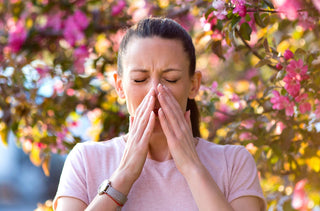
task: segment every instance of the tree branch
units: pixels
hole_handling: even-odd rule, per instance
[[[246,40],[243,39],[245,38],[243,38],[238,30],[239,29],[235,29],[236,34],[238,35],[245,46],[257,57],[261,60],[264,58],[255,50],[248,44]],[[275,66],[268,64],[269,67],[275,70],[277,70],[277,68]]]

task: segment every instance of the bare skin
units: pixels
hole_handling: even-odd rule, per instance
[[[128,44],[126,55],[123,64],[124,68],[122,76],[115,74],[115,84],[119,96],[126,99],[128,110],[131,116],[129,131],[125,137],[126,141],[126,147],[120,165],[110,178],[113,187],[127,196],[131,188],[140,175],[147,157],[155,160],[162,161],[173,159],[177,168],[186,180],[199,210],[240,211],[244,210],[251,211],[263,210],[260,199],[252,196],[239,197],[229,204],[208,171],[199,159],[196,149],[196,140],[192,134],[190,118],[190,112],[186,110],[187,99],[195,97],[199,89],[201,80],[201,75],[198,71],[191,77],[188,72],[188,58],[180,42],[176,40],[170,40],[157,37],[150,38],[136,38]],[[89,205],[78,199],[69,197],[59,197],[57,207],[57,211],[71,210],[115,210],[117,206],[107,195],[97,195]]]

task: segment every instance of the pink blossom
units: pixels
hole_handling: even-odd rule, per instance
[[[218,19],[222,20],[226,18],[226,16],[228,13],[226,10],[226,4],[225,6],[226,2],[223,0],[216,0],[212,2],[212,7],[216,9],[218,11],[213,11],[213,13]]]
[[[320,12],[320,1],[318,0],[312,0],[312,2],[317,10]]]
[[[287,60],[291,59],[291,57],[292,59],[294,55],[292,51],[288,50],[287,49],[284,53],[284,58]]]
[[[320,100],[316,99],[315,102],[315,111],[314,112],[316,116],[316,118],[320,118]]]
[[[250,132],[242,132],[239,136],[240,141],[249,140],[255,140],[258,138]]]
[[[76,43],[77,42],[84,39],[85,38],[84,34],[75,23],[73,18],[71,15],[70,18],[69,16],[65,22],[65,29],[63,33],[64,37],[68,43],[72,46],[74,46]]]
[[[285,112],[287,116],[292,116],[294,112],[294,102],[290,102],[289,98],[286,96],[281,96],[279,92],[275,90],[271,93],[273,93],[274,97],[271,98],[270,101],[273,105],[272,107],[273,109],[280,110],[285,109]]]
[[[63,13],[60,11],[55,11],[55,12],[48,15],[47,18],[47,22],[45,26],[45,28],[50,28],[54,30],[54,31],[58,31],[62,29],[63,27],[63,19],[62,21]]]
[[[53,87],[54,91],[58,93],[58,94],[62,94],[64,90],[63,83],[61,80],[56,80]]]
[[[207,20],[204,15],[200,19],[200,23],[204,31],[208,31],[212,30],[217,23],[218,21],[217,17],[212,13],[210,13],[207,18]]]
[[[27,37],[27,32],[23,25],[24,24],[20,21],[17,22],[10,26],[9,30],[8,45],[9,49],[14,53],[15,53],[19,52]]]
[[[84,13],[79,10],[75,12],[74,15],[68,17],[65,22],[65,29],[63,34],[68,43],[73,46],[77,43],[76,42],[83,40],[85,37],[83,31],[85,29],[86,29],[89,23],[89,21]]]
[[[66,137],[68,132],[68,129],[65,127],[64,126],[61,132],[57,132],[56,137],[56,145],[54,146],[50,146],[50,147],[52,150],[52,152],[57,153],[58,151],[59,150],[63,152],[64,152],[66,148],[63,143],[63,141]]]
[[[87,17],[82,11],[78,10],[77,10],[72,17],[74,19],[74,23],[78,26],[80,30],[82,30],[86,29],[89,24],[89,21]]]
[[[300,95],[295,98],[295,101],[301,104],[299,104],[299,109],[302,114],[307,112],[310,111],[311,111],[311,105],[308,101],[308,94],[306,93],[304,93]]]
[[[44,78],[47,74],[48,73],[50,72],[50,68],[47,66],[40,66],[35,68],[39,75],[40,75],[40,79]]]
[[[229,107],[225,104],[221,103],[218,107],[218,108],[214,115],[215,115],[215,119],[219,121],[219,123],[222,123],[228,120],[229,120],[229,118],[228,114],[232,112],[231,111],[230,107]]]
[[[277,70],[281,70],[283,67],[281,63],[277,63],[276,68]]]
[[[279,13],[282,19],[283,18],[287,18],[292,21],[298,18],[298,10],[301,9],[301,1],[299,0],[273,0],[273,2],[276,8],[278,8]]]
[[[126,5],[126,2],[123,0],[121,0],[117,2],[117,4],[112,7],[111,12],[111,16],[116,16],[120,14],[122,12]]]
[[[299,94],[301,86],[300,83],[300,81],[295,79],[294,77],[291,77],[288,73],[284,78],[283,80],[285,83],[284,87],[287,92],[292,96],[295,97]]]
[[[286,126],[283,122],[279,122],[276,124],[275,133],[275,134],[279,135],[282,134],[283,129],[287,127]]]
[[[75,90],[70,88],[68,90],[67,88],[66,94],[69,96],[73,96],[75,94]]]
[[[43,149],[47,147],[47,145],[43,143],[39,142],[35,142],[37,143],[34,143],[36,147],[37,146],[39,149]]]
[[[316,25],[316,21],[314,17],[309,16],[308,12],[300,12],[299,15],[299,23],[298,21],[299,26],[300,26],[305,30],[313,30]]]
[[[274,90],[272,91],[274,92],[272,92],[274,96],[270,99],[270,101],[273,105],[272,108],[275,109],[280,110],[284,109],[285,105],[284,107],[284,103],[286,102],[285,98],[286,99],[285,97],[280,95],[278,91]]]
[[[300,180],[295,186],[292,199],[292,207],[300,211],[307,211],[308,209],[308,204],[309,200],[305,191],[304,188],[307,181],[305,178],[304,180]]]
[[[247,12],[245,4],[246,2],[243,0],[231,0],[231,2],[235,5],[235,9],[233,10],[233,14],[238,13],[240,17],[245,17]]]
[[[301,81],[305,80],[309,78],[308,74],[307,76],[308,67],[307,65],[303,65],[303,62],[300,58],[298,61],[292,60],[288,65],[286,69],[286,70],[290,76],[291,77],[299,81]]]
[[[85,70],[84,65],[84,64],[86,60],[89,55],[88,48],[87,50],[86,46],[82,46],[75,49],[74,54],[75,61],[74,62],[74,67],[77,73],[79,74],[83,74]]]
[[[245,120],[241,122],[241,126],[245,127],[243,128],[249,129],[253,128],[254,125],[256,121],[253,119],[248,119],[246,120]]]
[[[254,77],[256,77],[258,74],[258,72],[256,68],[250,68],[252,69],[248,69],[245,74],[245,79],[250,80]]]
[[[219,91],[218,91],[217,87],[218,89],[218,83],[215,81],[214,81],[211,86],[211,87],[210,91],[220,97],[223,96],[225,95]]]
[[[120,44],[121,40],[125,33],[125,31],[121,29],[120,29],[114,34],[110,34],[110,40],[111,40],[113,44],[112,47],[114,51],[118,51]]]

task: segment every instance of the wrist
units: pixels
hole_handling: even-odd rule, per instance
[[[188,181],[201,178],[201,177],[205,176],[209,173],[208,171],[202,163],[199,164],[191,166],[193,167],[190,167],[185,169],[187,170],[182,173],[186,180]]]
[[[129,193],[131,188],[135,181],[136,180],[132,178],[127,174],[123,172],[117,171],[115,171],[112,175],[109,180],[111,181],[113,187],[122,193],[127,196]]]

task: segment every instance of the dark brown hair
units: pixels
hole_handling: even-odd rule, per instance
[[[122,75],[123,68],[122,65],[122,56],[126,53],[126,48],[131,38],[135,36],[136,37],[143,38],[157,36],[161,38],[170,39],[174,39],[179,40],[182,42],[184,49],[188,56],[190,64],[189,65],[189,75],[192,76],[195,74],[196,59],[195,54],[195,49],[191,38],[187,31],[175,21],[171,19],[165,18],[148,18],[140,21],[129,29],[127,31],[121,42],[118,54],[118,63],[117,61],[119,75]],[[196,103],[194,99],[188,99],[187,105],[186,109],[191,111],[191,118],[193,137],[200,137],[199,124],[199,112]]]

